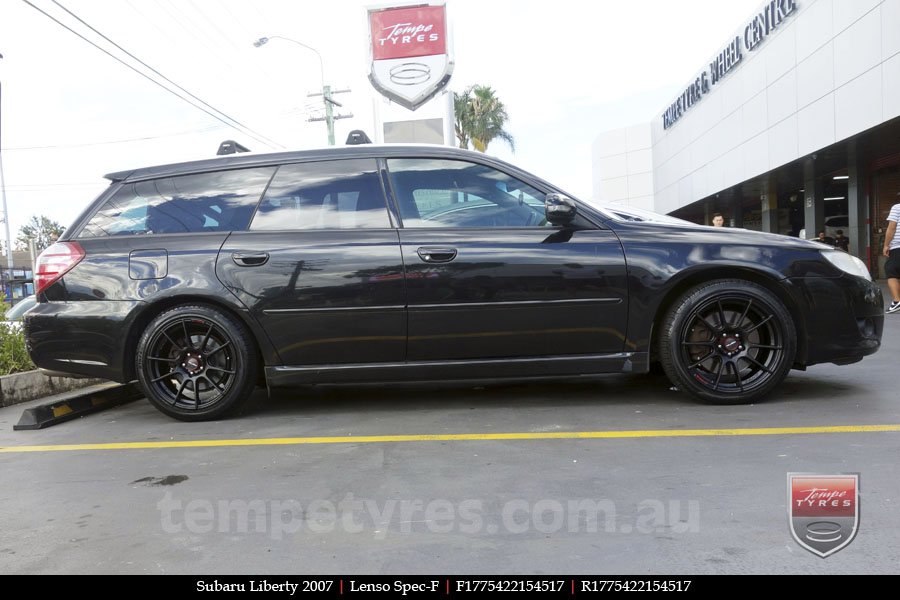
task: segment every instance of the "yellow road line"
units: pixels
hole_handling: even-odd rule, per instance
[[[594,431],[570,432],[535,432],[397,435],[321,437],[256,438],[103,443],[15,446],[0,447],[0,453],[48,452],[98,450],[122,450],[213,447],[270,446],[325,444],[349,444],[454,441],[497,441],[514,440],[581,439],[611,439],[750,436],[881,432],[900,432],[900,424],[862,425],[721,429]]]

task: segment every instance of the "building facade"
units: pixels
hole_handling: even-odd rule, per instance
[[[595,201],[633,204],[708,225],[713,213],[723,213],[728,225],[810,238],[822,231],[832,238],[840,228],[850,239],[850,251],[868,262],[874,273],[881,271],[879,258],[887,213],[893,204],[900,202],[900,0],[774,0],[765,3],[730,36],[725,37],[719,51],[649,124],[601,134],[595,141],[593,155]],[[626,185],[635,177],[628,160],[634,155],[634,163],[650,161],[651,169],[640,181],[652,181],[652,200],[648,200],[645,187]],[[642,136],[627,132],[649,129],[649,149],[630,141]]]

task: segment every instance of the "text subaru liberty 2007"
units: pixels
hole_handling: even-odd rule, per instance
[[[367,145],[324,150],[235,156],[113,173],[110,186],[39,260],[35,279],[39,303],[26,316],[27,346],[36,365],[47,370],[126,381],[138,379],[148,399],[162,412],[185,421],[218,418],[232,411],[264,380],[270,388],[300,384],[535,378],[645,372],[658,361],[673,383],[702,401],[741,404],[759,399],[777,387],[790,370],[825,362],[851,364],[879,349],[884,316],[882,295],[862,262],[843,252],[806,241],[765,233],[704,227],[659,216],[646,218],[632,211],[596,208],[573,199],[555,186],[513,166],[481,154],[443,147]]]

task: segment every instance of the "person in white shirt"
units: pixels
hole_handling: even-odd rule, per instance
[[[883,253],[888,258],[884,268],[892,298],[892,302],[886,312],[890,314],[900,311],[900,236],[896,236],[898,222],[900,218],[900,202],[891,208],[888,217],[888,227],[885,235]]]

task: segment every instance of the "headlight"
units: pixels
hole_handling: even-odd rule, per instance
[[[861,277],[869,281],[873,281],[871,275],[864,262],[858,258],[842,251],[834,250],[836,251],[821,251],[822,256],[826,259],[833,265],[842,271],[851,275]]]

